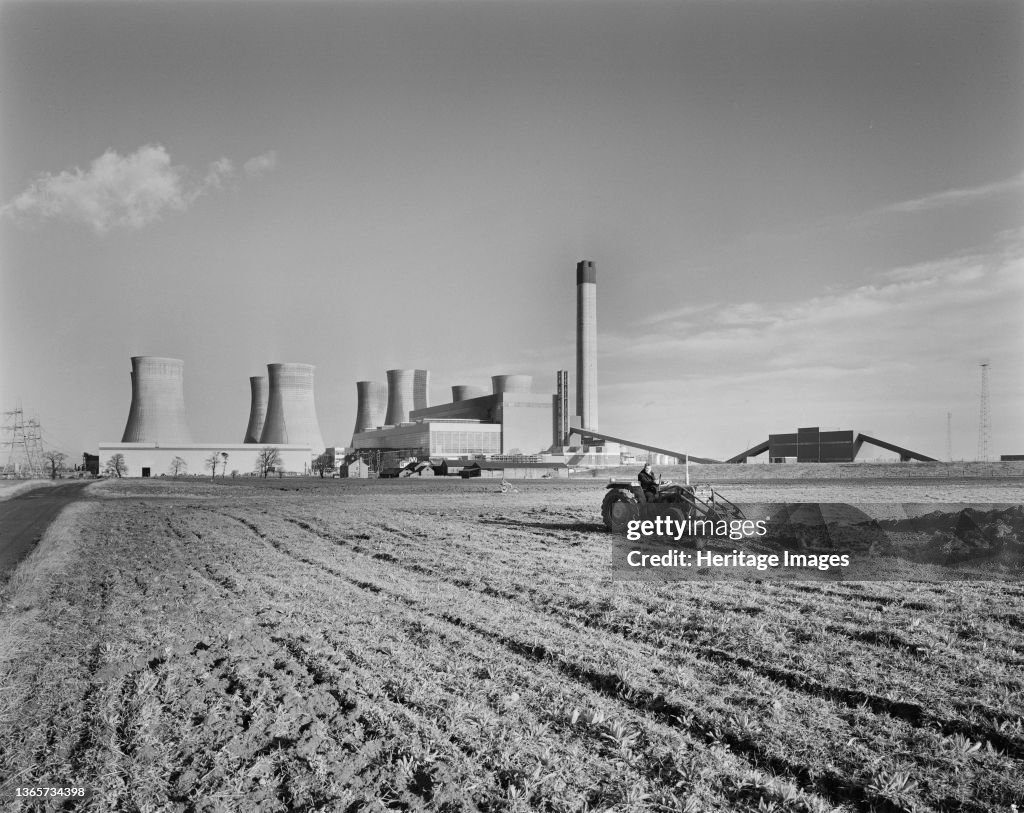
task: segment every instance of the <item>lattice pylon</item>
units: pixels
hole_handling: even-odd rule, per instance
[[[947,411],[947,421],[946,444],[946,458],[948,462],[952,462],[953,459],[952,454],[952,440],[951,419],[952,413]]]
[[[981,363],[981,385],[980,408],[977,459],[986,462],[989,458],[989,448],[991,436],[991,422],[989,398],[989,363]]]
[[[20,404],[16,409],[4,413],[5,418],[3,443],[8,452],[4,473],[8,476],[27,478],[44,476],[44,464],[41,427],[37,419],[26,420]]]

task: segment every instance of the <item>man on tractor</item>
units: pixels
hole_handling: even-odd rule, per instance
[[[654,502],[658,491],[658,486],[650,463],[648,461],[638,475],[638,480],[642,489],[647,502]]]

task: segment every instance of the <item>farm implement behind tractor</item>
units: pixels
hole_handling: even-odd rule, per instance
[[[611,479],[606,487],[607,491],[602,504],[602,517],[607,529],[617,533],[624,533],[632,521],[667,517],[682,523],[689,519],[698,520],[744,520],[744,515],[738,507],[709,486],[698,487],[667,482],[659,483],[657,493],[653,498],[645,495],[638,481]]]

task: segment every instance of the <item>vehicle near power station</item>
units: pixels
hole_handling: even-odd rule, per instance
[[[606,488],[606,493],[602,503],[602,519],[608,529],[617,533],[624,533],[632,521],[667,517],[683,524],[687,519],[721,520],[741,520],[745,518],[740,508],[710,487],[678,484],[670,481],[659,483],[656,495],[652,498],[646,496],[638,480],[626,480],[611,478]]]

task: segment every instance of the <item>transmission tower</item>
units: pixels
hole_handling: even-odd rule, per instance
[[[25,419],[23,411],[20,405],[14,410],[5,412],[4,437],[3,444],[8,450],[6,465],[3,474],[8,477],[29,478],[45,476],[41,428],[38,419]]]
[[[981,371],[981,385],[980,408],[977,460],[987,461],[989,457],[989,447],[991,432],[991,423],[990,414],[988,373],[990,365],[986,362],[980,363]]]
[[[946,457],[947,461],[952,462],[952,447],[951,416],[951,412],[947,412],[947,421],[946,444]]]

